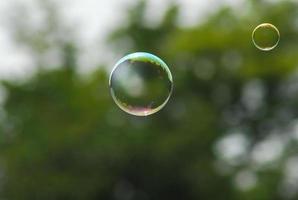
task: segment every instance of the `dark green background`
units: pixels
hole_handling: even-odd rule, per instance
[[[249,6],[236,9],[225,7],[210,16],[202,23],[191,28],[182,28],[176,24],[180,7],[171,4],[159,26],[147,26],[144,19],[145,1],[138,3],[127,12],[127,22],[110,34],[107,43],[115,54],[125,55],[137,51],[144,51],[159,55],[169,66],[173,75],[175,87],[172,97],[167,105],[161,112],[149,117],[133,117],[121,111],[113,102],[108,89],[108,77],[111,66],[98,65],[98,70],[87,76],[80,75],[77,71],[76,58],[80,48],[66,32],[57,17],[55,7],[45,0],[43,9],[49,18],[44,30],[35,33],[14,23],[16,40],[31,49],[37,60],[37,73],[26,80],[2,81],[2,86],[6,95],[0,115],[0,200],[9,200],[137,200],[264,200],[297,199],[298,184],[297,177],[288,183],[286,170],[291,163],[297,165],[298,141],[294,136],[293,125],[298,116],[298,77],[297,73],[298,55],[298,4],[294,1],[274,1],[252,0],[247,2]],[[251,33],[256,26],[264,22],[270,22],[280,29],[281,37],[280,44],[273,51],[263,52],[255,48],[251,40]],[[232,159],[223,157],[224,149],[217,150],[220,143],[234,132],[238,132],[247,142],[246,151]],[[52,44],[59,49],[65,63],[57,69],[49,69],[46,63],[42,62],[41,56]],[[256,158],[264,158],[264,150],[277,156],[272,159],[255,162]],[[252,178],[256,183],[244,187],[238,186]],[[279,154],[274,154],[280,147],[282,143],[282,149]],[[61,32],[69,37],[57,37]],[[59,40],[49,40],[53,35]],[[236,140],[233,145],[240,141]]]

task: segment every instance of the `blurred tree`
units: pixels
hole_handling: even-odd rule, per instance
[[[222,8],[212,15],[203,23],[191,28],[181,28],[177,22],[180,8],[176,5],[170,6],[161,23],[157,27],[148,26],[144,20],[146,5],[144,0],[128,13],[128,23],[111,34],[110,40],[123,55],[129,51],[150,51],[165,59],[171,68],[175,83],[174,95],[164,110],[157,114],[146,118],[138,118],[129,116],[117,109],[108,94],[107,73],[101,67],[87,79],[82,80],[80,76],[72,70],[75,63],[77,48],[71,41],[62,43],[61,50],[64,60],[60,69],[46,70],[47,63],[43,62],[42,70],[31,79],[21,84],[7,81],[2,83],[7,95],[3,105],[3,116],[1,120],[1,163],[4,173],[0,180],[2,184],[0,198],[14,200],[23,199],[55,199],[154,200],[169,199],[174,200],[189,199],[266,200],[297,199],[298,136],[297,107],[298,76],[296,71],[297,37],[297,3],[292,1],[275,2],[247,0],[247,7],[240,11],[229,7]],[[251,32],[254,27],[267,19],[281,29],[282,39],[280,44],[274,51],[265,53],[256,49],[251,43]],[[30,37],[25,44],[34,49],[36,44]],[[125,46],[123,41],[130,41],[130,50]],[[38,37],[41,44],[46,43],[43,37]],[[36,53],[38,60],[42,55]],[[44,52],[49,48],[46,44]]]
[[[8,26],[14,39],[17,44],[27,49],[34,59],[35,63],[38,68],[45,67],[47,68],[60,66],[63,61],[63,54],[65,46],[74,46],[76,41],[75,28],[67,23],[60,12],[55,2],[51,0],[34,0],[31,2],[13,3],[11,8],[12,12],[8,13]]]

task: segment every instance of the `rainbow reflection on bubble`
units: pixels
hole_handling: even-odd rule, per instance
[[[173,81],[171,73],[167,65],[159,58],[153,54],[141,52],[137,52],[128,55],[119,60],[112,71],[109,80],[109,84],[111,95],[116,104],[124,111],[135,116],[147,116],[155,113],[161,110],[167,103],[173,91]]]

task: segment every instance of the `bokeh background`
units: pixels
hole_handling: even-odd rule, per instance
[[[207,1],[132,1],[127,0],[85,1],[24,0],[20,1],[2,1],[0,5],[1,11],[0,52],[1,57],[0,124],[0,200],[68,200],[200,200],[269,200],[298,199],[298,11],[298,2],[285,0]],[[136,51],[143,51],[156,54],[168,64],[173,75],[175,87],[172,97],[164,109],[157,114],[147,117],[133,117],[121,111],[114,103],[109,93],[107,80],[114,63],[123,56]],[[251,33],[256,26],[264,22],[270,22],[280,29],[281,37],[280,43],[273,51],[263,52],[255,48],[251,40]]]

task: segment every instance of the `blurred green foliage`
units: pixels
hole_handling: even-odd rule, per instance
[[[42,61],[40,52],[46,52],[48,41],[43,40],[49,34],[59,35],[58,21],[49,16],[51,28],[37,37],[23,38],[36,54],[40,70],[31,78],[23,82],[3,81],[2,86],[6,96],[1,109],[0,140],[0,161],[1,167],[0,186],[0,199],[17,200],[89,199],[106,200],[182,200],[218,200],[264,200],[297,199],[298,177],[290,177],[286,170],[297,163],[298,148],[297,131],[294,125],[297,117],[298,95],[298,83],[297,66],[298,46],[297,3],[293,1],[279,1],[273,2],[254,0],[247,2],[247,8],[236,9],[228,7],[222,8],[197,26],[187,28],[178,26],[179,6],[171,5],[158,26],[149,26],[146,22],[144,13],[146,9],[145,1],[138,3],[128,14],[127,24],[110,34],[109,43],[116,52],[124,55],[136,51],[145,51],[153,53],[164,59],[170,67],[174,78],[175,87],[173,96],[167,106],[160,113],[144,118],[138,118],[125,114],[116,106],[109,95],[107,73],[102,65],[86,79],[76,72],[76,56],[78,47],[68,38],[57,39],[57,46],[64,60],[61,68],[49,70]],[[269,22],[277,26],[282,34],[279,46],[273,51],[264,53],[255,48],[251,41],[251,32],[261,22]],[[233,143],[226,142],[232,136],[238,137]],[[237,154],[237,149],[242,147],[246,150]],[[244,137],[245,148],[241,146]],[[231,149],[231,153],[224,151]]]

